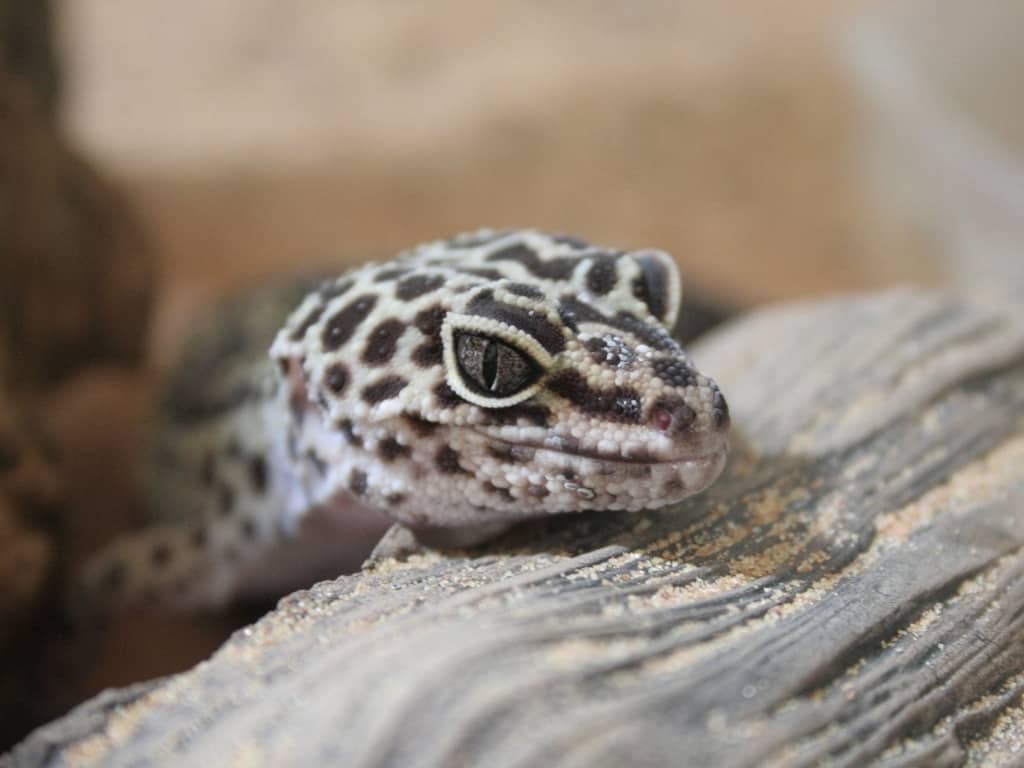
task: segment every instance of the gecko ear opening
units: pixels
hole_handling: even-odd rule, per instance
[[[682,283],[679,271],[673,259],[668,253],[658,250],[643,250],[627,254],[640,266],[640,271],[632,283],[632,291],[634,296],[645,304],[652,315],[668,328],[674,327],[682,301]]]

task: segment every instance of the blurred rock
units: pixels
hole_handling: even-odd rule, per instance
[[[50,0],[3,0],[0,4],[0,70],[6,69],[31,85],[38,98],[42,108],[49,117],[55,114],[60,84],[59,72],[52,39],[53,15]]]
[[[34,424],[0,392],[0,657],[6,661],[0,667],[0,745],[8,744],[45,716],[52,715],[49,682],[52,678],[45,664],[53,660],[51,644],[60,620],[58,612],[60,595],[63,542],[62,527],[59,511],[59,481],[50,449]]]
[[[104,361],[135,362],[141,354],[155,279],[154,261],[135,217],[119,194],[84,161],[66,147],[29,82],[0,71],[0,254],[0,337],[7,349],[6,384],[23,392],[48,387],[83,364]]]

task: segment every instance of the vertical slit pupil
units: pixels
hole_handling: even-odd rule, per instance
[[[484,350],[482,368],[482,375],[486,388],[492,391],[495,389],[498,365],[498,345],[488,339]]]

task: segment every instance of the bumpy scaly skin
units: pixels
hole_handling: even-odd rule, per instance
[[[202,366],[186,366],[184,376],[206,376],[203,397],[171,396],[164,451],[177,474],[157,488],[170,522],[118,542],[88,569],[87,583],[116,601],[145,594],[183,605],[221,602],[241,591],[244,568],[270,560],[275,542],[296,532],[312,510],[372,507],[419,533],[452,531],[451,541],[470,541],[521,518],[595,509],[637,510],[670,504],[705,489],[720,474],[727,453],[728,407],[714,382],[697,371],[669,333],[680,304],[680,280],[670,256],[658,251],[621,252],[532,231],[480,232],[417,247],[386,263],[368,265],[321,284],[305,296],[276,335],[268,361],[237,341],[230,365],[218,359],[217,344],[208,345]],[[174,521],[184,507],[194,512],[192,524]],[[245,341],[246,320],[227,336]]]

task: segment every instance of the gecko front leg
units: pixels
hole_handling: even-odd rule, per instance
[[[461,526],[457,527],[413,527],[398,523],[391,526],[373,549],[366,563],[370,564],[386,559],[404,559],[413,554],[420,554],[429,549],[460,549],[476,546],[500,535],[512,526],[507,523],[495,522],[489,524]]]
[[[357,570],[391,523],[385,516],[344,495],[332,504],[306,513],[294,531],[285,530],[268,518],[264,525],[236,526],[214,518],[205,525],[168,524],[158,525],[118,537],[87,564],[81,575],[77,600],[86,612],[128,608],[151,608],[174,611],[213,610],[239,599],[270,599],[321,580]]]

